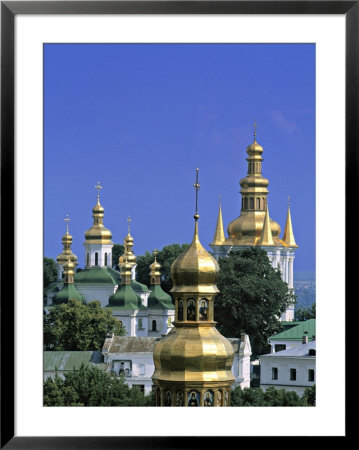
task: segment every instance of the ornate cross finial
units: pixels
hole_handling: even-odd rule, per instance
[[[219,194],[219,202],[220,206],[222,203],[221,198],[221,194]]]
[[[158,253],[158,250],[156,249],[154,249],[153,254],[156,262],[156,257]]]
[[[198,212],[198,191],[200,188],[200,184],[198,182],[198,174],[199,170],[200,169],[196,168],[196,181],[194,185],[193,185],[196,191],[196,206],[195,213],[194,217],[196,221],[197,221],[199,217]]]
[[[291,203],[290,202],[290,196],[288,196],[288,207],[289,207]]]
[[[254,126],[254,140],[256,140],[257,130],[257,124],[255,119]]]
[[[100,186],[100,181],[98,181],[96,186],[94,186],[96,190],[97,188],[97,197],[99,200],[100,194],[99,196],[100,191],[102,188],[101,184]]]
[[[66,224],[66,231],[68,232],[69,227],[69,223],[70,219],[68,214],[66,214],[66,218],[64,220]]]
[[[128,232],[130,235],[130,224],[132,220],[130,216],[129,215],[127,219],[128,225]]]

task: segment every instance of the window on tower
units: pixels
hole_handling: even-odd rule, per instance
[[[250,209],[254,209],[254,198],[251,197],[250,200]]]
[[[98,266],[98,254],[96,251],[95,256],[95,266]]]
[[[109,254],[105,253],[105,266],[109,265],[108,264],[108,255]]]

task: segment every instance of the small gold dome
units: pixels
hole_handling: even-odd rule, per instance
[[[263,152],[263,148],[260,144],[259,145],[255,139],[254,142],[246,148],[248,154],[251,155],[254,153],[261,153]]]
[[[159,276],[161,275],[160,268],[161,270],[161,265],[155,260],[150,266],[150,272],[151,276]]]
[[[94,221],[92,227],[88,229],[85,233],[85,238],[87,243],[91,243],[112,244],[112,232],[103,225],[104,209],[100,204],[98,199],[97,203],[92,209]]]
[[[177,293],[182,292],[198,292],[215,293],[219,292],[215,284],[217,280],[219,272],[219,267],[216,259],[207,252],[199,241],[198,232],[198,224],[196,220],[195,225],[195,231],[192,243],[186,251],[179,255],[173,263],[171,268],[171,272],[173,283],[172,291]]]

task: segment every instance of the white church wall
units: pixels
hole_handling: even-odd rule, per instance
[[[95,286],[83,285],[76,283],[76,287],[79,292],[85,297],[87,303],[93,300],[99,300],[102,307],[108,306],[109,298],[113,293],[114,294],[117,288],[117,285],[110,286],[108,285],[97,285]]]

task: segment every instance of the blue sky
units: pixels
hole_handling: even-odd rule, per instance
[[[65,231],[65,215],[70,215],[70,232],[73,237],[73,251],[78,257],[80,267],[84,265],[84,233],[92,225],[92,208],[96,202],[95,186],[99,180],[102,186],[101,203],[105,209],[104,225],[112,231],[114,243],[122,243],[127,231],[127,215],[132,217],[131,232],[134,238],[134,252],[138,255],[169,244],[190,242],[193,234],[193,217],[195,206],[195,169],[199,166],[199,230],[201,243],[209,250],[217,219],[219,195],[221,195],[224,226],[240,214],[239,180],[247,173],[246,148],[253,140],[253,123],[257,122],[257,141],[264,147],[262,173],[269,181],[269,215],[284,228],[289,195],[295,238],[299,246],[294,265],[295,271],[315,271],[315,46],[310,44],[45,44],[44,49],[44,255],[55,259],[62,249],[61,238]]]

